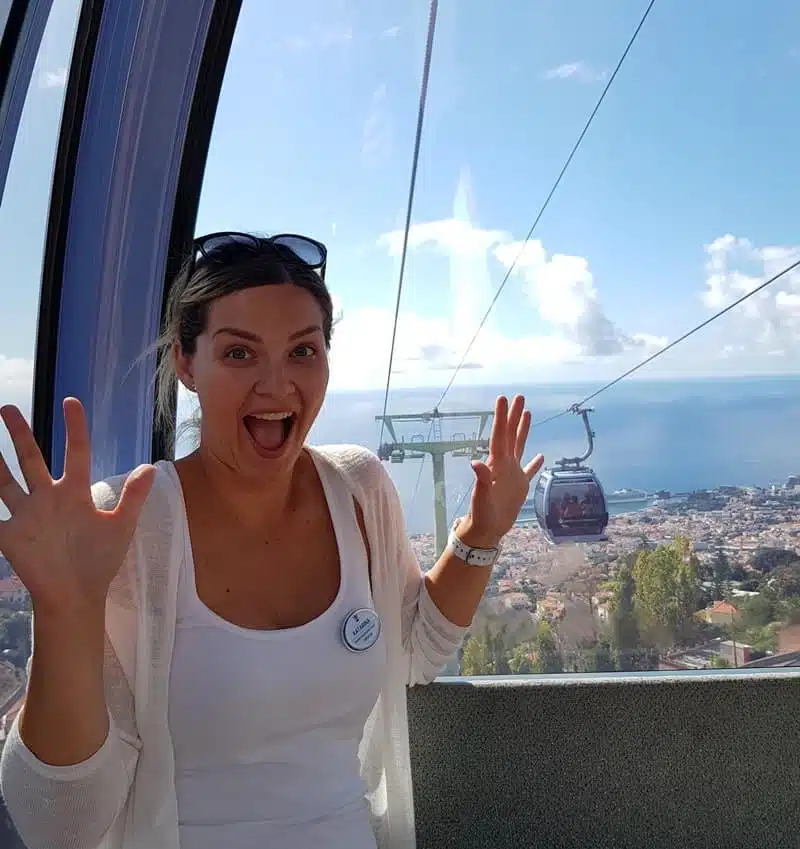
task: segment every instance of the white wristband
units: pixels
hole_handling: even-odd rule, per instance
[[[450,533],[445,550],[462,560],[468,565],[484,567],[490,567],[494,565],[498,558],[501,551],[501,546],[486,549],[478,548],[473,548],[465,544],[456,534],[456,530],[460,520],[456,520]]]

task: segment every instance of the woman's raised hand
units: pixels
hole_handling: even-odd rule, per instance
[[[510,406],[505,396],[500,396],[496,401],[493,425],[489,443],[489,455],[486,462],[474,461],[472,465],[476,476],[470,510],[458,532],[465,543],[477,547],[494,547],[513,526],[527,497],[530,483],[542,466],[544,457],[539,453],[523,467],[522,463],[531,424],[531,413],[525,410],[525,397],[517,395]]]
[[[128,476],[116,508],[107,511],[96,508],[91,493],[89,435],[84,409],[76,398],[66,398],[63,405],[66,428],[65,472],[59,480],[53,480],[31,431],[18,408],[11,406],[0,407],[0,415],[11,437],[28,492],[13,477],[5,460],[0,454],[0,499],[10,512],[10,518],[0,522],[0,548],[31,595],[35,612],[75,612],[104,606],[109,586],[122,565],[132,539],[142,507],[152,486],[155,470],[152,465],[141,465]]]

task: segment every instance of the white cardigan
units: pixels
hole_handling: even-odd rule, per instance
[[[126,561],[110,588],[106,610],[105,686],[111,727],[104,745],[86,761],[72,766],[51,766],[39,761],[20,739],[16,720],[5,743],[0,770],[0,786],[11,817],[28,849],[179,849],[178,813],[174,782],[174,757],[168,725],[168,688],[176,619],[177,583],[185,544],[182,500],[176,484],[161,462]],[[337,446],[308,449],[341,476],[362,509],[371,550],[373,598],[386,636],[388,660],[381,694],[365,726],[359,755],[378,844],[382,849],[415,849],[415,836],[405,686],[431,682],[460,645],[466,630],[446,620],[428,595],[422,573],[407,538],[401,505],[395,487],[380,461],[363,447]],[[112,509],[119,497],[125,476],[117,476],[93,486],[94,502],[104,509]]]

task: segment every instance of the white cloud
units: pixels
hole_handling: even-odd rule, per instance
[[[474,227],[467,222],[453,218],[415,224],[410,228],[408,245],[411,250],[430,243],[446,254],[456,254],[469,259],[485,255],[493,245],[510,238],[509,234],[500,230],[487,230]],[[396,230],[379,236],[378,244],[386,247],[391,256],[399,256],[402,249],[404,231]]]
[[[408,245],[410,251],[427,245],[450,259],[450,273],[451,333],[456,332],[459,327],[469,327],[472,333],[485,313],[493,294],[492,283],[487,264],[491,249],[495,244],[511,239],[510,235],[503,231],[482,229],[472,226],[463,210],[459,211],[454,203],[454,210],[458,217],[416,224],[410,229]],[[397,230],[382,235],[378,241],[379,246],[385,247],[391,257],[399,257],[402,251],[403,231]]]
[[[542,244],[538,239],[525,242],[507,242],[494,247],[494,255],[506,269],[514,268],[512,273],[522,279],[525,292],[541,318],[552,325],[557,332],[576,346],[582,357],[608,357],[633,349],[656,349],[664,346],[667,340],[640,332],[631,335],[622,331],[604,312],[587,258],[556,253],[548,257]]]
[[[652,351],[662,349],[667,345],[669,340],[667,336],[656,336],[651,334],[641,333],[633,333],[631,336],[635,343]]]
[[[466,366],[484,373],[509,374],[509,369],[531,373],[557,365],[583,362],[588,358],[612,358],[624,352],[648,353],[663,347],[668,339],[643,332],[625,334],[605,315],[586,258],[559,254],[548,258],[540,242],[531,241],[524,247],[506,231],[477,228],[466,219],[457,217],[415,224],[409,232],[409,251],[429,245],[451,259],[451,304],[440,318],[426,319],[406,312],[400,316],[395,370],[410,380],[413,374],[419,383],[435,379],[425,373],[455,367],[469,343],[494,294],[485,268],[488,257],[496,260],[506,270],[521,251],[514,273],[521,281],[537,317],[551,326],[551,332],[514,337],[488,320],[471,349]],[[346,317],[340,329],[340,349],[332,374],[344,377],[346,372],[356,374],[366,353],[354,341],[370,338],[369,350],[380,353],[380,338],[390,338],[392,317],[389,311],[373,310]],[[404,232],[399,230],[383,234],[378,241],[394,257],[400,256]],[[388,361],[384,359],[377,371],[385,376]]]
[[[364,308],[349,310],[345,307],[341,319],[335,328],[331,350],[331,387],[339,389],[349,389],[375,387],[385,383],[389,356],[389,344],[392,334],[393,313],[390,309]],[[440,318],[423,318],[412,313],[400,313],[393,365],[393,371],[399,374],[405,374],[419,370],[417,360],[424,355],[423,347],[446,337],[447,321]]]
[[[602,82],[606,80],[608,75],[607,71],[595,69],[587,63],[582,60],[578,61],[565,63],[550,69],[545,72],[544,77],[548,80],[563,80],[572,79],[579,82],[586,83]]]
[[[760,354],[774,357],[800,350],[800,269],[791,272],[759,292],[753,295],[723,318],[726,340],[723,356],[730,357],[739,353]],[[702,301],[709,310],[717,311],[756,289],[760,285],[800,258],[800,246],[774,246],[758,247],[749,239],[725,234],[704,247],[707,255],[706,272],[706,288],[702,295]]]
[[[0,404],[11,403],[22,407],[25,412],[30,405],[30,396],[33,378],[33,361],[21,358],[11,358],[0,354]]]
[[[11,358],[0,354],[0,406],[12,404],[18,407],[30,422],[31,396],[33,381],[33,361],[20,358]],[[20,478],[19,467],[14,449],[4,425],[0,422],[0,452],[8,464],[13,474]],[[6,518],[9,514],[0,501],[0,519]]]
[[[493,295],[494,287],[489,269],[490,249],[496,243],[509,240],[513,237],[504,231],[484,229],[476,226],[477,211],[469,168],[463,167],[460,172],[452,207],[452,214],[449,218],[417,223],[410,229],[408,246],[411,251],[426,246],[449,259],[449,283],[451,291],[450,308],[451,323],[455,326],[468,325],[474,328],[484,315]],[[396,230],[379,236],[378,245],[387,249],[390,256],[397,258],[401,256],[404,230]],[[488,320],[491,326],[494,317],[490,316]]]
[[[512,273],[522,279],[525,292],[541,318],[552,325],[557,332],[576,346],[582,357],[609,357],[631,349],[655,350],[666,345],[666,339],[639,332],[632,334],[625,333],[605,314],[586,257],[555,254],[549,257],[540,241],[532,240],[524,244],[520,242],[506,242],[495,247],[494,254],[506,270],[514,266]]]
[[[392,26],[383,30],[381,34],[382,38],[396,38],[399,34],[400,30],[400,26]]]
[[[64,88],[66,85],[68,71],[65,66],[54,71],[43,71],[39,78],[39,87],[44,89],[57,88],[57,89]]]
[[[410,311],[400,311],[392,371],[392,385],[412,387],[443,384],[443,372],[449,372],[457,365],[474,331],[474,326],[466,326],[454,334],[449,316],[424,317]],[[380,387],[385,384],[394,312],[388,309],[372,308],[345,310],[342,319],[335,329],[331,352],[331,389],[359,389]],[[509,366],[517,370],[515,380],[522,379],[523,374],[576,358],[579,354],[577,347],[564,337],[552,336],[514,338],[487,327],[478,337],[462,369],[479,375],[481,381],[491,382],[501,375],[505,378],[509,374]]]

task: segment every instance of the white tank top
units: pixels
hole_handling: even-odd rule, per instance
[[[179,585],[177,627],[170,683],[169,721],[174,751],[181,849],[376,849],[356,753],[366,720],[379,695],[387,655],[382,634],[371,648],[357,653],[346,648],[341,629],[348,613],[359,608],[373,608],[366,554],[352,499],[343,482],[320,463],[316,463],[330,511],[340,556],[340,586],[334,602],[323,614],[303,626],[279,630],[253,630],[234,625],[214,613],[198,599],[187,525],[184,563]]]

